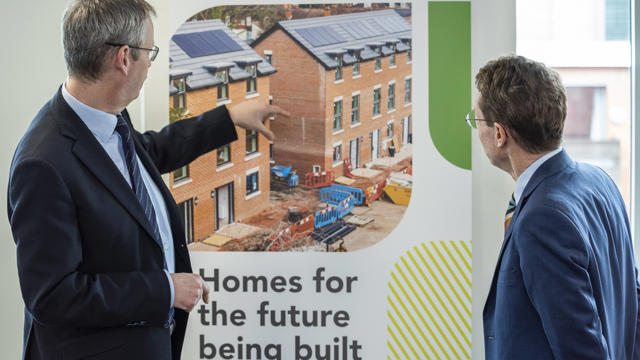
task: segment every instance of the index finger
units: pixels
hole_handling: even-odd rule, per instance
[[[283,109],[276,105],[268,105],[268,112],[269,116],[280,115],[282,115],[286,117],[290,117],[291,115],[289,112]]]

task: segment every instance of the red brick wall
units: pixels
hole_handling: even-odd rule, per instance
[[[326,70],[326,105],[325,110],[327,114],[325,159],[323,168],[335,170],[337,175],[343,175],[343,165],[333,167],[333,145],[338,142],[342,142],[342,159],[349,157],[349,142],[359,137],[363,138],[360,144],[360,167],[371,160],[371,141],[369,134],[376,129],[380,129],[379,157],[388,156],[387,143],[387,127],[388,121],[393,120],[394,134],[398,142],[402,141],[401,133],[402,129],[401,120],[411,115],[412,105],[405,106],[404,100],[405,92],[405,77],[412,75],[412,63],[407,64],[407,53],[396,53],[396,67],[390,69],[390,57],[386,56],[381,58],[381,71],[374,72],[375,60],[365,61],[360,64],[360,78],[353,78],[353,65],[347,65],[343,67],[343,82],[335,82],[335,70]],[[342,131],[333,131],[334,98],[343,96]],[[352,93],[360,91],[359,117],[360,124],[351,128]],[[380,85],[380,116],[373,118],[373,94],[375,85]],[[388,88],[391,80],[395,80],[395,110],[390,112],[388,108]]]
[[[375,129],[381,129],[380,155],[387,155],[389,151],[383,148],[387,132],[387,122],[394,119],[394,133],[401,142],[401,120],[411,114],[411,105],[404,106],[404,87],[405,77],[412,74],[411,64],[406,64],[407,52],[396,54],[396,68],[389,68],[390,57],[382,57],[382,71],[374,73],[374,59],[360,64],[360,77],[353,78],[352,65],[344,65],[343,70],[343,82],[335,82],[335,70],[327,70],[310,55],[281,30],[276,30],[253,48],[262,56],[265,50],[271,50],[274,67],[279,71],[270,78],[271,92],[275,103],[290,111],[293,116],[289,119],[278,119],[272,123],[272,128],[278,139],[274,145],[274,158],[277,164],[294,166],[302,176],[311,171],[313,165],[320,165],[323,170],[335,170],[337,175],[343,175],[343,165],[333,168],[333,144],[342,141],[342,159],[348,157],[350,140],[361,137],[365,140],[360,143],[360,165],[370,162],[371,157],[369,133]],[[343,96],[343,131],[334,133],[333,126],[334,98]],[[351,128],[351,98],[354,91],[360,91],[360,125]],[[381,84],[381,97],[380,116],[372,120],[373,104],[373,86]],[[395,79],[396,83],[395,98],[395,111],[387,113],[388,82]]]
[[[234,217],[236,222],[240,222],[244,219],[256,214],[269,205],[270,180],[269,167],[269,141],[263,136],[259,134],[258,145],[259,156],[245,160],[246,148],[244,129],[236,127],[239,139],[230,145],[230,158],[233,166],[217,172],[217,154],[215,150],[204,155],[189,164],[189,177],[175,182],[171,173],[170,178],[170,189],[177,203],[194,198],[194,240],[201,240],[211,235],[215,230],[215,200],[211,195],[212,191],[231,182],[234,182]],[[217,96],[217,87],[187,92],[186,99],[186,104],[191,116],[198,115],[216,106]],[[229,84],[229,92],[231,103],[226,106],[230,107],[244,101],[255,100],[268,102],[269,96],[269,78],[260,76],[257,81],[257,88],[259,96],[246,100],[246,81],[233,82]],[[259,166],[259,186],[260,194],[245,201],[246,185],[246,171]]]
[[[296,169],[302,178],[306,172],[310,172],[312,164],[322,164],[325,156],[325,104],[324,99],[325,79],[322,66],[312,58],[289,37],[282,30],[278,29],[258,44],[254,49],[259,55],[264,56],[264,50],[272,50],[272,64],[277,69],[276,73],[270,76],[270,86],[274,104],[278,105],[292,113],[291,118],[277,118],[271,124],[277,139],[274,143],[274,161],[280,165],[291,165]]]

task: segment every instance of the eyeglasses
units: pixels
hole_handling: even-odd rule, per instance
[[[149,59],[151,62],[155,60],[159,51],[159,47],[154,45],[153,48],[145,48],[133,46],[126,44],[121,44],[109,42],[105,42],[105,45],[115,46],[118,47],[126,45],[134,49],[145,50],[149,51]]]
[[[467,123],[471,128],[476,129],[478,128],[477,123],[479,121],[483,121],[491,123],[495,122],[496,121],[477,118],[475,116],[475,110],[471,110],[466,116],[465,119]]]

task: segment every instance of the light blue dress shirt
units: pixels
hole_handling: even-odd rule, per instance
[[[62,94],[63,98],[89,129],[114,163],[131,188],[131,182],[123,151],[122,142],[119,133],[115,131],[117,120],[116,115],[104,112],[91,107],[81,102],[70,94],[66,88],[66,84],[62,85]],[[163,252],[167,266],[165,270],[169,283],[171,292],[171,305],[174,301],[175,293],[170,274],[175,272],[175,264],[173,240],[166,204],[158,188],[151,178],[144,165],[136,153],[136,158],[142,179],[146,187],[152,202],[156,215],[160,235],[163,245]]]
[[[527,168],[518,178],[516,182],[516,188],[515,186],[514,196],[516,204],[518,204],[521,196],[526,186],[537,169],[546,161],[555,155],[562,151],[562,147],[561,147],[548,153],[544,155],[538,159]]]

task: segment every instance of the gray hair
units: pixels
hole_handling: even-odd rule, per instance
[[[143,43],[145,35],[145,21],[150,14],[155,16],[155,9],[144,0],[71,0],[63,17],[63,37],[64,57],[69,75],[91,81],[98,79],[102,72],[103,66],[107,56],[115,51],[116,47],[104,44],[108,42],[138,46]],[[131,48],[131,54],[135,61],[138,57],[138,52]]]

